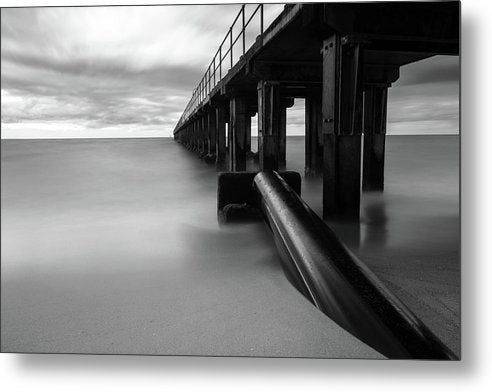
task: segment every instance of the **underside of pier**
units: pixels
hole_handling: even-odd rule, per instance
[[[258,155],[260,170],[284,169],[286,160],[286,109],[292,106],[294,98],[304,98],[306,111],[305,134],[306,139],[305,176],[323,176],[323,214],[325,218],[359,219],[360,191],[382,191],[384,187],[384,167],[387,95],[388,89],[399,77],[401,66],[436,55],[459,55],[459,2],[392,2],[388,3],[343,3],[286,5],[284,10],[270,26],[258,36],[254,44],[222,78],[216,77],[215,58],[213,72],[214,83],[198,89],[200,98],[194,108],[183,115],[174,132],[174,138],[217,164],[227,163],[231,171],[246,171],[246,158],[251,149],[251,117],[258,115]]]

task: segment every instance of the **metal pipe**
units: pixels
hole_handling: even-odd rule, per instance
[[[349,251],[330,229],[288,185],[276,172],[259,172],[254,179],[254,186],[259,198],[258,202],[272,231],[287,273],[294,285],[319,309],[346,330],[387,357],[394,359],[458,359],[408,308],[389,292],[371,271]]]

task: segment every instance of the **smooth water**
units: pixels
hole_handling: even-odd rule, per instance
[[[363,193],[361,197],[361,223],[344,224],[328,222],[356,255],[367,264],[392,291],[420,317],[447,344],[457,353],[460,349],[460,227],[459,192],[459,136],[386,136],[385,188],[383,193]],[[304,138],[290,137],[287,143],[287,169],[303,172],[304,162]],[[318,214],[322,216],[321,180],[303,180],[303,197]]]
[[[284,278],[273,242],[263,223],[219,227],[216,218],[216,170],[170,139],[94,139],[90,140],[2,140],[1,216],[2,230],[2,350],[11,351],[241,355],[338,357],[376,357],[376,353],[339,328],[304,299]],[[333,225],[340,236],[363,261],[455,351],[459,351],[459,240],[458,137],[394,137],[389,136],[387,144],[385,193],[363,195],[361,224]],[[288,138],[288,168],[303,172],[304,138]],[[320,180],[310,180],[303,183],[303,197],[317,212],[321,211]]]

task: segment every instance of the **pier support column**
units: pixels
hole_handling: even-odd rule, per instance
[[[208,125],[209,142],[208,149],[208,154],[211,156],[215,156],[216,152],[216,137],[217,133],[216,120],[216,115],[215,110],[212,109],[207,113]]]
[[[281,119],[280,110],[280,84],[268,81],[260,81],[258,85],[258,129],[259,151],[259,159],[260,171],[269,170],[279,170],[279,136]]]
[[[192,123],[191,147],[191,151],[195,151],[197,148],[197,122],[195,118]]]
[[[219,165],[225,163],[226,151],[226,128],[227,116],[226,108],[222,107],[215,108],[216,120],[216,129],[217,133],[216,138],[216,164]]]
[[[200,120],[200,139],[201,141],[200,156],[202,156],[206,154],[208,150],[208,132],[207,127],[206,114],[202,114]]]
[[[230,119],[229,124],[230,142],[229,151],[230,171],[246,171],[246,144],[247,134],[251,130],[247,128],[251,126],[251,121],[247,109],[246,97],[236,96],[230,99]]]
[[[195,146],[194,151],[198,153],[200,150],[200,118],[197,118],[195,121]]]
[[[192,122],[188,125],[187,136],[187,147],[190,151],[192,149],[193,139],[193,122]]]
[[[349,36],[342,38],[336,34],[323,41],[323,86],[322,90],[323,142],[324,157],[323,172],[323,214],[325,218],[358,219],[360,207],[361,138],[363,106],[361,61],[361,43],[351,41]]]
[[[196,152],[199,153],[200,153],[201,147],[201,119],[199,116],[196,121]]]
[[[246,147],[246,152],[247,156],[252,154],[251,145],[251,129],[252,117],[254,117],[257,113],[258,109],[257,104],[257,96],[256,91],[254,94],[248,93],[247,96],[247,103],[248,111],[247,124]]]
[[[279,153],[279,170],[284,170],[286,166],[286,137],[287,115],[287,107],[281,104],[279,108],[279,139],[278,143]]]
[[[248,114],[246,117],[246,131],[247,129],[246,135],[246,139],[245,150],[246,154],[250,153],[251,151],[251,116],[248,112]]]
[[[196,152],[197,151],[198,151],[199,144],[198,138],[199,130],[199,126],[198,119],[196,119],[194,120],[193,133],[193,148],[192,150]]]
[[[197,152],[199,151],[200,141],[199,137],[200,131],[200,126],[198,117],[195,121],[195,131],[194,129],[195,137],[195,144],[194,151]]]
[[[364,136],[363,159],[363,172],[362,191],[384,191],[384,170],[385,148],[386,121],[387,107],[387,86],[369,85],[365,87],[364,98]]]
[[[287,137],[286,133],[287,129],[287,109],[294,105],[294,98],[282,98],[280,103],[279,112],[279,169],[283,171],[286,167],[286,145]]]
[[[322,124],[321,97],[311,96],[305,98],[305,177],[318,177],[323,175],[323,143]]]
[[[186,145],[187,149],[191,149],[192,139],[192,134],[193,124],[194,123],[190,122],[187,127],[186,138]]]

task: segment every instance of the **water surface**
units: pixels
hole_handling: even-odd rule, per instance
[[[1,345],[3,351],[191,355],[214,355],[376,358],[380,355],[350,335],[317,310],[288,283],[283,274],[273,242],[263,222],[219,228],[216,217],[216,171],[179,145],[168,139],[113,139],[96,140],[2,141]]]
[[[216,169],[169,139],[2,141],[2,349],[9,351],[187,354],[340,357],[369,357],[378,355],[338,327],[307,302],[284,278],[271,236],[262,223],[219,227],[216,221]],[[387,142],[385,193],[362,194],[361,224],[329,223],[353,251],[420,317],[455,351],[459,352],[459,298],[460,292],[458,138],[451,136],[388,136]],[[303,171],[304,138],[290,137],[287,144],[288,169]],[[321,213],[321,180],[303,180],[303,197],[316,212]]]

